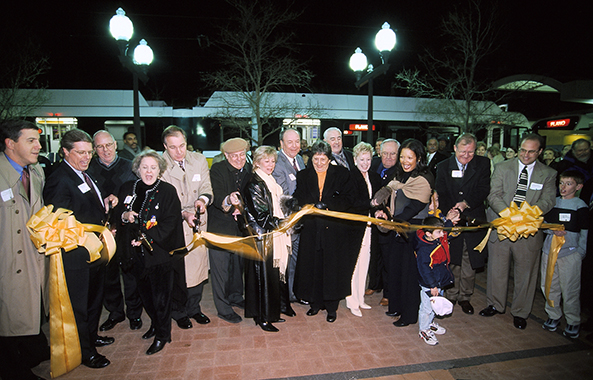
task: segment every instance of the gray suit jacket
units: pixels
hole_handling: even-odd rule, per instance
[[[278,154],[278,157],[275,168],[272,174],[276,181],[282,188],[285,195],[292,195],[296,188],[296,173],[297,173],[292,164],[285,154],[281,150]],[[300,155],[295,156],[301,171],[305,168],[304,161]]]
[[[502,162],[495,166],[494,172],[491,178],[491,189],[488,199],[490,207],[487,212],[488,221],[491,221],[499,217],[499,212],[510,206],[514,196],[517,185],[519,173],[519,167],[518,158]],[[536,161],[527,190],[526,201],[532,206],[537,205],[542,211],[544,215],[555,206],[556,188],[556,178],[557,172],[553,169],[537,161]]]

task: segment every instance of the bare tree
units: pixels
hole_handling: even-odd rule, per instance
[[[49,59],[41,55],[37,46],[30,41],[25,43],[19,44],[15,42],[6,46],[4,51],[9,53],[0,55],[0,89],[0,120],[15,118],[24,118],[30,115],[32,111],[47,102],[48,98],[44,88],[38,81],[39,77],[49,69]]]
[[[238,96],[229,98],[226,110],[215,116],[225,118],[243,131],[257,144],[261,144],[265,138],[281,128],[271,121],[281,114],[285,114],[295,105],[291,104],[276,103],[273,108],[268,105],[269,98],[267,94],[279,91],[306,89],[313,75],[305,68],[306,64],[293,58],[294,49],[290,43],[293,33],[287,31],[283,28],[301,14],[290,10],[292,4],[287,5],[269,0],[225,0],[238,12],[220,31],[219,40],[213,43],[221,49],[221,63],[224,68],[203,76],[206,83],[214,89],[234,92]],[[248,112],[236,115],[237,108],[242,108],[246,103]],[[300,110],[300,113],[311,113],[310,110]]]
[[[446,123],[459,125],[464,132],[472,132],[494,121],[500,124],[514,124],[517,115],[511,112],[507,115],[501,114],[496,104],[499,100],[489,81],[479,81],[479,75],[485,58],[496,51],[498,47],[496,43],[500,30],[498,20],[496,3],[484,3],[479,0],[468,0],[468,6],[456,8],[443,19],[442,25],[443,41],[442,50],[436,53],[427,49],[425,55],[420,58],[426,72],[424,73],[417,69],[405,69],[396,75],[396,87],[406,90],[414,96],[441,99],[445,102],[424,102],[422,111],[437,116]],[[497,120],[492,120],[492,115],[497,115]],[[484,104],[484,100],[495,100]]]

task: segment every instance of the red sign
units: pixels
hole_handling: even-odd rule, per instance
[[[553,120],[547,121],[547,127],[550,128],[554,128],[567,127],[570,123],[571,120],[569,119],[561,119],[557,120]]]
[[[349,130],[356,131],[368,131],[368,124],[349,124]],[[375,130],[375,126],[374,124],[372,129]]]

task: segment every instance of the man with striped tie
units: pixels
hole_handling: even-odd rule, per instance
[[[500,241],[496,233],[491,234],[488,245],[489,255],[487,287],[487,297],[488,307],[480,311],[480,315],[489,317],[505,312],[509,278],[510,260],[514,262],[514,288],[511,312],[514,318],[514,326],[519,329],[525,329],[533,304],[544,232],[540,231],[527,238],[520,238],[514,242],[507,239]],[[490,207],[487,212],[488,222],[498,218],[501,211],[515,202],[519,205],[522,201],[526,201],[532,206],[538,206],[545,215],[555,206],[556,182],[556,171],[536,160],[544,148],[544,139],[536,134],[530,134],[522,139],[518,158],[506,161],[496,165],[491,180],[491,189],[488,199]]]

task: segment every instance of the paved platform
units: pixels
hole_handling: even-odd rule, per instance
[[[145,353],[151,342],[140,339],[150,324],[147,315],[143,315],[144,327],[138,331],[131,331],[127,322],[121,323],[107,334],[116,338],[115,344],[98,349],[111,360],[111,365],[103,369],[90,369],[82,365],[59,379],[314,379],[319,380],[390,379],[441,379],[557,379],[568,380],[593,378],[593,346],[584,337],[588,333],[583,333],[579,339],[568,339],[561,334],[562,329],[552,333],[542,329],[541,325],[545,319],[542,294],[538,291],[534,308],[525,331],[514,328],[510,312],[488,318],[479,316],[477,312],[486,306],[485,292],[486,272],[478,274],[476,292],[472,301],[476,311],[475,315],[465,315],[457,305],[452,316],[438,321],[448,332],[438,338],[440,344],[430,347],[419,338],[417,325],[398,328],[392,325],[393,319],[385,315],[386,307],[379,306],[380,294],[365,297],[372,310],[362,310],[363,318],[352,315],[342,302],[339,307],[337,321],[331,324],[325,321],[325,311],[311,317],[305,315],[308,306],[292,305],[298,315],[276,325],[281,331],[277,333],[264,332],[249,319],[237,324],[230,324],[216,317],[210,286],[206,284],[202,310],[213,322],[204,326],[194,323],[193,329],[181,330],[173,322],[172,341],[162,352],[149,357]],[[49,379],[49,360],[36,367],[35,373]],[[241,316],[243,310],[235,309]]]

